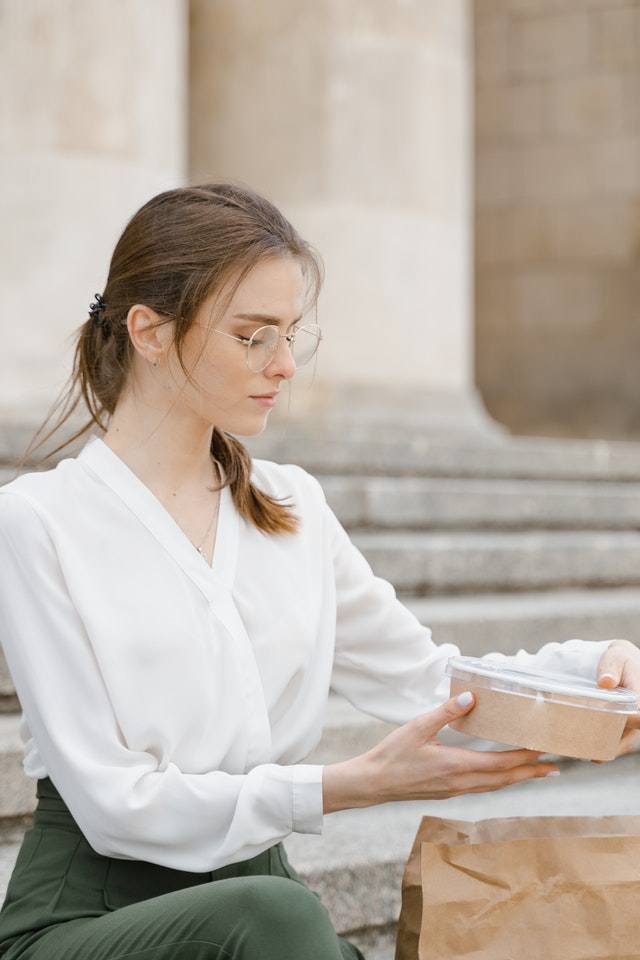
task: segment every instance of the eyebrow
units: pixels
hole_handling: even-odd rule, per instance
[[[233,319],[259,323],[263,325],[281,326],[283,321],[279,318],[268,315],[258,314],[252,314],[238,313],[233,316]],[[288,328],[300,322],[303,316],[300,316],[293,321],[292,321]]]

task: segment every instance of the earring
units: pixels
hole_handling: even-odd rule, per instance
[[[153,367],[157,369],[160,365],[160,361],[159,358],[156,358],[151,364]]]

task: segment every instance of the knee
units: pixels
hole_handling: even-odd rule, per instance
[[[329,923],[328,914],[318,897],[308,888],[295,880],[274,876],[260,876],[251,878],[244,878],[244,885],[240,894],[245,915],[259,922],[263,920],[272,928],[281,924],[290,925],[294,919],[306,927],[310,923]]]
[[[236,903],[244,919],[243,930],[246,938],[263,944],[267,941],[278,944],[283,956],[302,950],[301,955],[314,956],[313,950],[324,944],[324,952],[317,955],[332,957],[339,940],[326,910],[317,896],[305,886],[294,880],[273,876],[243,878],[243,889],[237,891],[239,898]],[[315,944],[310,952],[310,944]]]

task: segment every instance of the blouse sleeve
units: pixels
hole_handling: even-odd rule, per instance
[[[262,764],[239,776],[214,770],[186,774],[170,762],[163,768],[151,752],[129,749],[122,734],[84,624],[73,604],[56,548],[36,505],[23,495],[3,490],[0,494],[0,636],[32,740],[26,742],[26,765],[32,753],[42,758],[46,769],[30,771],[32,776],[50,775],[92,847],[103,855],[145,860],[184,870],[204,872],[257,854],[294,831],[319,834],[322,828],[321,766]]]
[[[456,645],[435,643],[431,633],[397,598],[394,589],[387,581],[375,576],[369,564],[351,541],[333,513],[327,508],[327,522],[333,552],[337,600],[337,628],[333,683],[334,688],[362,710],[389,722],[399,724],[442,703],[449,695],[449,680],[444,671],[448,658],[462,653]],[[549,643],[532,653],[522,650],[511,656],[487,652],[487,657],[561,673],[569,673],[593,679],[596,675],[597,664],[609,641],[592,642],[574,639]]]

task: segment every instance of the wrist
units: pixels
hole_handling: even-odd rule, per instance
[[[383,801],[379,798],[374,766],[368,755],[365,754],[349,760],[324,766],[322,784],[323,794],[323,812],[327,814],[340,810],[367,807]]]

